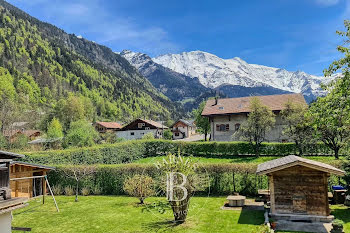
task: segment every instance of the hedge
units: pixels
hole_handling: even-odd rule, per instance
[[[246,142],[187,142],[164,140],[135,140],[113,144],[100,145],[92,147],[67,149],[65,150],[56,150],[37,152],[23,153],[27,156],[22,160],[26,162],[45,164],[67,164],[72,163],[95,164],[108,164],[129,163],[141,158],[165,155],[169,153],[178,153],[179,151],[184,155],[189,155],[205,157],[215,157],[222,158],[236,156],[254,156],[254,150],[250,144]],[[263,143],[261,149],[261,156],[283,156],[292,154],[296,154],[297,149],[294,143]],[[306,155],[329,155],[333,153],[323,144],[319,144],[311,145],[306,152]]]
[[[228,164],[204,164],[199,170],[200,173],[209,177],[210,182],[210,186],[203,192],[196,193],[195,195],[224,195],[231,194],[234,192],[238,192],[243,195],[256,196],[258,189],[267,189],[268,185],[267,176],[259,176],[255,174],[256,170],[256,164]],[[119,164],[117,165],[98,165],[94,174],[84,178],[80,184],[80,189],[87,188],[90,190],[97,188],[101,190],[101,194],[108,195],[124,195],[123,186],[124,180],[128,177],[138,174],[146,174],[156,179],[160,176],[159,170],[154,165],[148,164]],[[53,186],[60,186],[62,187],[71,186],[75,187],[76,182],[72,179],[67,177],[63,171],[67,166],[58,166],[56,170],[48,173],[50,184]],[[328,185],[333,185],[338,184],[338,178],[332,175]]]

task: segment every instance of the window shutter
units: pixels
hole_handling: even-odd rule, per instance
[[[229,124],[226,124],[226,131],[229,131]]]
[[[216,127],[216,131],[220,131],[220,125],[217,124]]]

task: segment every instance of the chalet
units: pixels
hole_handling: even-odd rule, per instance
[[[151,133],[153,134],[155,138],[162,138],[163,136],[163,131],[169,128],[158,122],[151,120],[141,119],[137,119],[125,126],[120,130],[116,132],[117,137],[119,138],[123,138],[127,140],[137,139],[141,139],[145,134]]]
[[[122,127],[123,126],[116,122],[96,122],[95,125],[96,130],[100,133],[114,132],[120,130]]]
[[[292,155],[266,162],[258,165],[257,172],[258,175],[267,175],[269,179],[270,202],[271,206],[270,210],[270,214],[273,219],[277,220],[277,228],[278,226],[278,221],[305,222],[315,222],[330,223],[334,217],[330,215],[328,196],[328,179],[331,173],[338,176],[343,176],[345,172],[327,164],[307,159]],[[302,228],[295,231],[304,231]]]
[[[16,141],[17,137],[21,135],[25,135],[29,140],[33,140],[41,136],[41,131],[37,130],[28,130],[22,129],[20,130],[16,129],[14,130],[7,130],[3,131],[3,135],[8,141],[12,143],[12,142]]]
[[[25,207],[26,198],[20,198],[12,197],[11,193],[10,184],[10,163],[15,159],[24,157],[24,155],[17,154],[9,152],[0,151],[0,229],[1,233],[11,233],[11,226],[12,218],[11,213],[13,210]]]
[[[177,121],[176,121],[171,127],[173,135],[173,139],[181,139],[190,137],[196,133],[196,126],[194,122],[194,120],[185,120],[181,119]]]
[[[234,135],[243,123],[245,123],[250,112],[250,102],[253,97],[243,97],[241,98],[212,99],[208,100],[201,115],[209,118],[211,126],[211,140],[218,141],[223,141],[240,140],[239,136]],[[283,130],[285,126],[285,123],[282,119],[280,112],[285,108],[285,104],[289,101],[307,106],[307,104],[302,94],[285,94],[281,95],[255,96],[260,99],[262,104],[267,106],[276,114],[276,121],[275,125],[267,135],[266,140],[270,142],[287,142],[289,139],[287,135],[283,135]]]

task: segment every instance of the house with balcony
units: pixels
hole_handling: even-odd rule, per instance
[[[249,97],[217,99],[219,98],[208,100],[201,115],[209,118],[211,129],[211,133],[210,137],[212,141],[237,141],[241,140],[236,132],[240,129],[241,125],[247,121],[250,111],[250,102],[253,96]],[[260,99],[262,104],[270,108],[275,115],[276,121],[274,127],[270,130],[266,136],[266,142],[288,142],[290,138],[282,133],[286,125],[281,116],[281,111],[285,108],[285,104],[289,101],[298,104],[308,106],[302,94],[284,94],[280,95],[255,96]]]
[[[196,126],[194,122],[194,120],[187,120],[181,119],[177,121],[171,126],[171,128],[173,135],[173,139],[179,139],[188,138],[195,134],[196,134]]]

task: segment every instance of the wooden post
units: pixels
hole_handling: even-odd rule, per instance
[[[46,181],[44,177],[40,178],[42,179],[42,190],[43,194],[42,192],[43,198],[43,204],[45,204],[45,200],[46,188]],[[43,171],[43,176],[47,175],[46,174],[46,171]]]
[[[274,186],[273,175],[271,175],[273,174],[269,175],[269,181],[270,197],[270,201],[271,213],[274,214],[275,214],[275,199]]]
[[[328,174],[326,173],[323,174],[324,180],[324,188],[326,203],[325,201],[326,205],[326,216],[330,215],[329,201],[328,198]]]

